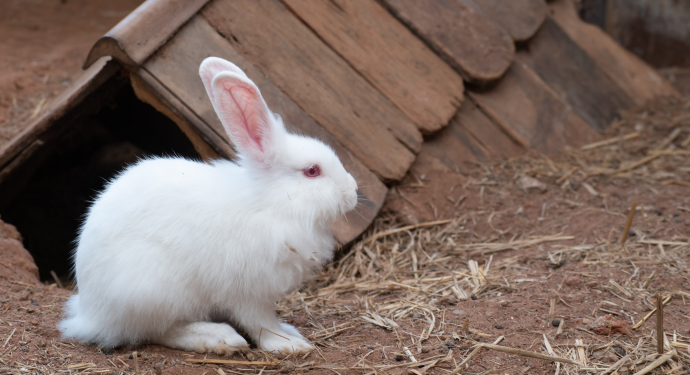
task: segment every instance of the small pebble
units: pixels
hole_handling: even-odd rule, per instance
[[[464,310],[459,309],[457,310],[453,310],[452,313],[457,316],[461,318],[463,318],[467,316],[467,312]]]
[[[496,329],[504,329],[504,326],[501,324],[495,324],[494,327]]]
[[[102,353],[107,354],[112,354],[114,353],[114,349],[111,347],[104,347],[101,349]]]
[[[367,346],[368,349],[372,350],[376,349],[372,346]]]
[[[603,357],[604,361],[610,363],[614,363],[619,360],[618,356],[615,354],[611,352],[609,352]]]
[[[576,276],[570,276],[566,278],[565,283],[567,286],[574,287],[579,287],[581,284],[582,283],[580,278]]]
[[[554,327],[558,327],[560,324],[560,320],[558,319],[553,319],[551,323]]]
[[[294,371],[296,366],[295,365],[292,361],[286,361],[280,371],[281,372],[285,373],[289,373]]]
[[[164,367],[164,363],[160,362],[158,362],[154,364],[154,369],[162,369]]]
[[[25,291],[21,293],[19,297],[19,301],[25,301],[29,300],[31,293],[29,291]]]
[[[613,348],[613,349],[618,356],[623,357],[626,353],[626,351],[622,348],[618,346],[614,347]]]

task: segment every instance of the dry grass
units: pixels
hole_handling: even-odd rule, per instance
[[[494,337],[472,328],[471,321],[461,326],[447,323],[438,317],[443,299],[453,298],[463,300],[471,297],[494,298],[517,289],[524,280],[522,267],[516,256],[494,261],[492,254],[483,265],[471,260],[459,264],[460,256],[472,252],[486,254],[531,247],[550,242],[552,250],[544,254],[555,266],[566,259],[589,265],[633,267],[633,272],[622,285],[611,279],[605,288],[621,300],[654,308],[654,294],[661,293],[666,300],[690,297],[689,291],[676,288],[648,289],[654,274],[641,275],[640,267],[658,265],[666,275],[687,275],[688,237],[680,235],[669,238],[649,238],[643,233],[637,233],[633,240],[627,240],[628,224],[623,241],[598,240],[574,246],[558,244],[575,238],[561,232],[546,236],[516,236],[507,241],[498,241],[501,236],[478,243],[468,243],[467,216],[460,216],[450,220],[441,220],[415,226],[399,227],[393,219],[379,218],[364,238],[353,246],[350,252],[319,274],[300,295],[289,296],[279,306],[285,314],[300,306],[328,306],[329,313],[351,317],[350,322],[334,327],[323,327],[311,313],[311,323],[318,329],[309,337],[319,345],[329,345],[327,341],[359,324],[372,324],[389,330],[396,334],[398,351],[405,354],[409,347],[421,347],[432,337],[444,341],[458,339],[468,340],[476,345],[464,353],[465,362],[480,350],[497,349],[514,354],[543,358],[556,357],[563,359],[555,372],[570,374],[585,370],[604,374],[634,368],[641,374],[665,364],[668,374],[687,368],[690,363],[690,339],[675,332],[666,332],[663,356],[658,356],[655,330],[632,338],[617,338],[586,348],[576,345],[552,348],[545,334],[542,353],[532,353],[480,342],[484,340],[493,341]],[[690,101],[660,104],[645,111],[631,114],[613,125],[610,132],[622,135],[578,149],[568,149],[559,159],[525,156],[507,162],[516,173],[555,179],[564,190],[580,184],[592,195],[598,194],[586,181],[595,178],[643,179],[656,182],[688,180],[690,169]],[[396,322],[414,314],[425,318],[429,326],[418,335],[403,331]],[[610,351],[620,346],[627,354],[613,365],[606,365],[590,355],[595,352]],[[364,373],[381,373],[392,366],[375,364],[362,360],[358,365]],[[392,303],[376,304],[375,298],[393,291],[403,292],[404,297]],[[425,362],[425,366],[443,366],[460,371],[448,356]],[[654,314],[655,309],[637,323],[632,316],[604,309],[620,316],[637,328]],[[340,297],[357,292],[357,306],[342,302]],[[401,366],[417,369],[423,364],[412,361]],[[642,205],[637,210],[644,220],[648,213]],[[629,222],[636,210],[633,205]]]
[[[649,329],[643,323],[655,315],[655,294],[660,293],[666,302],[690,298],[690,292],[674,287],[650,288],[650,281],[657,275],[688,277],[689,237],[680,234],[659,238],[638,231],[634,237],[619,239],[589,239],[582,241],[568,233],[551,233],[547,235],[514,234],[498,230],[494,236],[479,239],[469,227],[473,219],[466,213],[446,219],[405,227],[389,216],[377,219],[370,230],[343,256],[316,275],[303,289],[288,296],[277,305],[279,313],[285,318],[304,310],[313,328],[308,336],[318,349],[305,355],[282,358],[258,351],[245,354],[247,361],[192,360],[196,363],[224,365],[216,369],[219,374],[287,372],[297,370],[326,370],[336,374],[346,371],[379,375],[401,368],[410,373],[465,373],[465,366],[475,360],[480,352],[491,351],[558,362],[554,367],[555,374],[573,374],[585,371],[598,374],[643,374],[661,370],[668,375],[690,367],[690,338],[677,331],[664,331],[663,354],[657,353],[657,329]],[[552,344],[570,323],[561,317],[557,330],[543,334],[543,343],[537,345],[537,350],[527,350],[499,344],[503,337],[480,331],[468,317],[460,324],[450,322],[443,307],[467,299],[497,300],[529,282],[543,282],[546,278],[525,278],[525,265],[508,250],[537,249],[549,245],[540,255],[556,268],[565,261],[591,266],[633,269],[625,281],[610,280],[603,287],[620,301],[608,301],[597,310],[629,322],[635,331],[632,336],[599,336],[583,328],[578,331],[592,343],[586,344],[580,339],[557,345]],[[621,136],[580,149],[568,149],[561,157],[553,159],[529,155],[502,162],[503,169],[551,181],[567,191],[582,185],[587,194],[598,195],[592,180],[605,178],[644,180],[653,184],[690,179],[690,104],[688,100],[629,115],[613,125],[611,131]],[[343,366],[328,360],[321,351],[325,349],[345,350],[340,336],[362,325],[381,327],[389,332],[395,344],[385,355],[404,357],[407,362],[377,362],[368,358],[373,351],[359,354],[355,365]],[[0,374],[47,373],[106,373],[112,370],[90,363],[55,363],[39,366],[9,360],[6,349],[0,357]],[[555,304],[571,307],[561,295],[565,277],[548,295],[551,301],[549,319],[553,317]],[[444,342],[471,343],[465,347],[456,346],[443,355],[428,355],[428,349]],[[612,308],[623,302],[633,303],[639,312],[647,308],[652,311],[639,320],[624,310]],[[644,223],[650,211],[643,203],[626,215],[620,215],[620,225],[635,214]],[[410,317],[425,322],[421,332],[408,332],[401,322]],[[614,364],[604,363],[600,353],[617,353],[621,347],[624,352]],[[489,181],[480,168],[469,184]],[[345,323],[324,325],[325,316],[336,316]],[[61,345],[71,349],[72,345],[53,341],[52,345],[58,353]],[[508,182],[491,180],[495,189]],[[658,271],[647,273],[641,269],[655,266]],[[486,259],[480,265],[470,254]],[[497,369],[489,363],[485,375]]]

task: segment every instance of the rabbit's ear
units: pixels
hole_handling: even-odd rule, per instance
[[[214,96],[212,89],[212,82],[214,77],[219,73],[225,71],[235,73],[242,77],[248,78],[243,71],[233,63],[217,57],[208,57],[200,64],[199,73],[211,102],[215,106]]]
[[[214,98],[214,107],[227,133],[242,155],[262,164],[266,163],[271,160],[274,149],[275,134],[271,124],[272,116],[258,89],[255,84],[243,75],[224,71],[214,77],[211,84]]]

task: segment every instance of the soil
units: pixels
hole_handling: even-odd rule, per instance
[[[31,0],[27,1],[11,0],[2,0],[0,4],[0,84],[0,146],[16,134],[55,97],[64,90],[81,71],[81,67],[92,45],[103,35],[140,4],[143,0]]]
[[[687,342],[690,332],[690,299],[679,291],[690,291],[689,246],[679,247],[674,267],[663,261],[633,264],[590,262],[588,253],[579,253],[554,261],[548,257],[551,251],[591,243],[616,243],[621,235],[633,200],[643,207],[630,228],[630,243],[646,238],[687,243],[690,232],[690,188],[633,177],[608,178],[598,177],[586,180],[598,194],[590,194],[582,184],[561,189],[556,177],[531,174],[546,186],[546,192],[525,192],[516,186],[516,179],[525,171],[510,163],[489,162],[466,165],[458,171],[439,170],[421,160],[404,181],[392,188],[384,214],[388,220],[377,223],[377,229],[450,218],[463,221],[464,243],[483,243],[557,234],[572,235],[575,239],[489,253],[480,251],[460,253],[445,266],[454,268],[473,260],[481,264],[514,261],[519,274],[493,271],[510,278],[509,288],[498,288],[462,301],[447,295],[434,303],[435,334],[425,340],[418,340],[429,327],[429,317],[416,313],[395,321],[400,327],[390,330],[361,319],[370,309],[406,299],[413,292],[399,288],[371,294],[356,290],[337,294],[325,301],[310,302],[311,318],[295,294],[276,305],[281,319],[295,325],[305,336],[319,342],[317,352],[290,359],[296,372],[316,374],[381,373],[445,374],[469,355],[475,342],[491,343],[499,336],[505,337],[500,345],[543,353],[545,335],[558,353],[575,346],[575,340],[582,339],[588,357],[606,365],[615,362],[638,342],[645,342],[654,326],[654,317],[628,336],[626,323],[640,321],[654,301],[626,298],[612,291],[610,279],[622,285],[636,271],[649,279],[648,291],[676,293],[664,310],[664,330]],[[184,359],[212,359],[218,356],[177,351],[153,345],[104,348],[61,340],[57,327],[65,301],[74,291],[40,282],[31,256],[21,245],[21,236],[10,224],[0,224],[0,373],[92,373],[135,374],[133,351],[138,351],[137,372],[170,374],[253,373],[292,370],[282,362],[281,367],[239,365],[189,364]],[[72,80],[93,42],[138,4],[137,0],[3,1],[0,7],[0,128],[0,145],[19,130],[33,114]],[[553,362],[482,349],[461,373],[530,374],[554,373]],[[451,360],[436,368],[408,367],[412,356],[418,361],[450,354]],[[223,359],[251,361],[273,360],[255,349]],[[348,324],[350,328],[325,340],[317,337],[322,331],[312,321],[327,327]],[[617,321],[614,329],[599,329],[595,319],[609,316]],[[440,271],[433,265],[424,265],[422,277],[433,277]],[[312,282],[302,290],[308,302],[317,292]],[[553,320],[564,320],[564,331],[557,336]],[[648,245],[650,258],[660,257],[662,249]],[[377,365],[404,365],[395,369],[373,370]],[[632,373],[642,368],[625,367],[619,373]],[[543,161],[537,154],[524,162]],[[551,299],[556,301],[553,315],[549,314]]]
[[[665,185],[633,178],[614,178],[589,181],[600,195],[594,197],[583,188],[562,190],[557,183],[539,175],[547,191],[526,193],[515,185],[516,166],[543,161],[541,157],[526,157],[517,163],[488,162],[480,165],[469,165],[460,173],[428,169],[426,175],[412,174],[392,190],[386,210],[401,213],[396,220],[411,222],[463,217],[467,243],[506,241],[518,234],[523,237],[562,234],[572,235],[575,239],[492,253],[464,252],[445,265],[453,269],[471,260],[485,265],[491,256],[494,265],[513,259],[520,272],[494,271],[510,278],[512,287],[483,293],[476,299],[458,300],[451,295],[435,302],[434,318],[445,329],[420,344],[419,340],[430,324],[425,316],[416,313],[395,321],[400,326],[394,331],[364,321],[360,317],[375,307],[406,300],[411,292],[395,288],[383,293],[345,292],[310,304],[311,319],[295,294],[276,305],[280,318],[296,326],[306,336],[316,341],[320,331],[311,321],[330,328],[342,324],[352,328],[319,343],[319,350],[296,358],[289,358],[298,373],[371,373],[362,363],[374,365],[406,365],[411,359],[402,349],[407,345],[418,362],[450,353],[452,359],[445,368],[435,367],[424,371],[428,374],[445,374],[468,355],[474,342],[490,343],[503,335],[501,345],[531,351],[542,352],[545,334],[556,351],[575,345],[575,340],[582,339],[589,359],[610,365],[652,332],[655,322],[652,318],[635,331],[629,328],[651,310],[652,301],[629,300],[609,288],[610,279],[622,285],[633,274],[633,265],[587,261],[591,256],[566,256],[556,264],[548,257],[549,251],[591,243],[616,243],[621,236],[632,201],[640,201],[644,211],[636,217],[630,231],[630,243],[642,237],[687,243],[690,230],[690,195],[686,186]],[[0,319],[0,342],[8,341],[0,350],[0,360],[7,368],[23,368],[31,372],[52,373],[86,366],[82,372],[134,374],[133,350],[138,352],[139,373],[154,373],[157,363],[163,374],[257,373],[262,367],[243,365],[190,364],[184,359],[214,359],[218,356],[177,351],[154,345],[110,349],[62,340],[56,326],[62,314],[62,305],[73,291],[39,283],[35,269],[25,263],[20,273],[11,259],[27,259],[28,253],[19,246],[17,231],[5,223],[0,232],[12,246],[3,248],[0,288],[3,292]],[[687,267],[690,251],[686,244],[677,259],[680,271],[671,272],[665,262],[637,263],[642,278],[654,275],[647,288],[652,291],[677,293],[664,310],[664,330],[684,340],[690,337],[690,281]],[[475,374],[494,368],[501,374],[553,374],[555,363],[483,349],[462,373]],[[255,349],[223,359],[270,362],[273,358]],[[422,369],[401,367],[378,372],[394,374],[417,373]],[[302,291],[307,301],[318,293],[318,287],[308,284]],[[434,277],[439,269],[422,265],[423,277]],[[557,336],[554,320],[565,320],[563,333]],[[449,334],[460,331],[468,316],[471,333]],[[652,245],[648,248],[653,259],[660,250]],[[556,302],[553,316],[549,311],[551,298]],[[625,367],[621,374],[634,372],[632,367]],[[279,369],[267,366],[264,373]],[[416,173],[426,168],[418,163]]]

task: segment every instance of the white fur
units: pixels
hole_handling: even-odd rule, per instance
[[[200,73],[219,116],[241,155],[239,164],[221,160],[208,164],[177,158],[154,158],[143,160],[128,168],[109,184],[94,202],[82,227],[74,257],[78,293],[67,302],[66,317],[58,326],[65,338],[107,346],[152,342],[178,349],[225,354],[246,348],[248,344],[230,325],[240,329],[265,350],[284,353],[307,350],[311,346],[294,327],[279,323],[274,310],[275,302],[300,285],[307,276],[331,259],[336,244],[329,227],[337,216],[354,208],[357,200],[355,182],[329,147],[314,139],[288,133],[279,118],[269,111],[253,83],[234,64],[210,57],[201,66]],[[319,178],[306,178],[301,170],[312,164],[318,164],[323,172]]]

